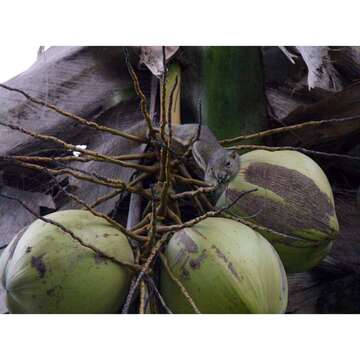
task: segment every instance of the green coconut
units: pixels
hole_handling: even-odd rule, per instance
[[[174,234],[169,242],[165,252],[165,256],[172,274],[182,283],[194,301],[201,313],[228,313],[232,314],[245,313],[284,313],[286,309],[288,292],[286,275],[280,259],[277,253],[271,245],[264,237],[247,226],[235,221],[223,218],[208,218],[190,228],[186,228]],[[162,267],[160,281],[161,293],[166,303],[174,313],[193,313],[194,311],[179,288],[169,275],[167,268]]]
[[[16,235],[0,257],[0,275],[1,283],[6,292],[6,302],[10,313],[114,313],[118,311],[124,301],[130,285],[131,277],[129,270],[83,246],[58,227],[40,220],[36,220],[28,227]],[[86,243],[96,247],[105,254],[109,254],[119,260],[133,263],[133,256],[131,248],[125,235],[102,218],[97,217],[86,211],[80,210],[67,210],[54,213],[45,217],[63,225]]]
[[[308,270],[318,264],[328,253],[339,229],[331,187],[326,176],[320,167],[310,157],[295,151],[272,151],[255,150],[241,156],[241,166],[239,174],[229,185],[218,201],[217,206],[222,207],[234,200],[240,192],[256,188],[257,191],[246,195],[228,210],[234,216],[240,216],[253,223],[281,233],[288,236],[276,235],[268,231],[260,231],[273,245],[278,252],[287,272],[300,272]]]

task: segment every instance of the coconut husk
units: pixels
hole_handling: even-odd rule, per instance
[[[287,312],[290,313],[359,313],[360,311],[360,240],[360,225],[358,220],[360,212],[355,203],[355,197],[343,194],[335,196],[337,214],[340,226],[340,230],[339,234],[334,242],[332,249],[329,255],[320,265],[308,272],[288,276],[289,292],[289,300]]]

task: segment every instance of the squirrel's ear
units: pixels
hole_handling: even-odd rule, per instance
[[[238,154],[236,150],[231,150],[229,156],[230,154],[230,158],[235,159],[237,159],[235,158],[239,155]]]

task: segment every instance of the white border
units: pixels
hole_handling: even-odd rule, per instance
[[[124,0],[120,1],[68,1],[52,2],[20,1],[12,0],[1,5],[0,24],[2,45],[34,46],[47,45],[257,45],[359,45],[359,13],[356,1],[250,1],[187,1]],[[237,359],[331,359],[350,359],[358,357],[359,316],[203,316],[197,317],[177,316],[10,316],[0,316],[0,353],[2,359],[102,359],[116,358],[137,359]]]
[[[213,45],[359,45],[359,11],[358,1],[350,0],[342,2],[331,0],[307,0],[297,1],[275,0],[253,0],[249,1],[233,0],[190,0],[173,1],[165,0],[82,1],[66,0],[56,3],[41,1],[25,1],[14,0],[2,3],[0,18],[1,42],[13,44],[58,45]]]

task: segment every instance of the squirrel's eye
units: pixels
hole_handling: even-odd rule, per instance
[[[227,167],[230,167],[231,163],[230,161],[227,161],[226,164]]]

